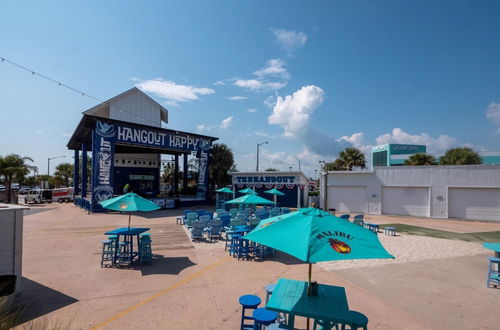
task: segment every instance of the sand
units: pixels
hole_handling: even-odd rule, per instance
[[[361,267],[376,266],[386,264],[391,264],[413,262],[426,260],[465,256],[470,256],[483,253],[486,251],[479,243],[429,237],[423,236],[399,234],[396,236],[387,236],[379,232],[379,239],[388,252],[395,256],[395,259],[365,259],[338,261],[322,262],[317,264],[323,269],[329,271]]]

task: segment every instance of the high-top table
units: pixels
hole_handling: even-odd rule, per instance
[[[300,316],[314,319],[346,323],[350,323],[350,314],[345,289],[342,287],[318,284],[318,296],[307,296],[307,282],[281,278],[278,282],[266,306],[268,309],[289,314],[288,327],[294,328],[294,320],[295,316]]]
[[[132,265],[134,257],[138,256],[140,249],[140,234],[150,230],[150,228],[134,228],[122,227],[106,232],[105,235],[116,235],[117,239],[115,243],[115,253],[113,263],[116,263],[118,250],[118,244],[120,241],[120,236],[124,236],[124,241],[130,241],[131,246],[130,257],[130,262]],[[133,236],[136,236],[137,241],[138,251],[133,253]]]

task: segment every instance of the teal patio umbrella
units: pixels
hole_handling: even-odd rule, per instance
[[[254,190],[249,188],[244,188],[246,189],[239,190],[240,193],[245,194],[257,194]]]
[[[222,193],[232,193],[234,192],[230,189],[226,187],[225,187],[223,188],[222,188],[215,190],[215,192]]]
[[[149,200],[142,197],[134,193],[128,193],[123,195],[99,202],[100,205],[109,210],[124,212],[129,212],[129,216],[128,227],[130,230],[131,212],[136,211],[151,211],[159,209],[160,207],[154,203]]]
[[[315,208],[306,208],[298,211],[262,220],[256,228],[243,238],[277,249],[293,256],[309,264],[309,273],[308,282],[310,288],[312,264],[317,262],[341,260],[358,259],[395,258],[383,247],[375,233],[358,225],[345,221],[326,212]]]
[[[265,193],[274,195],[273,197],[275,205],[277,202],[277,196],[282,196],[286,195],[284,193],[280,191],[275,188],[263,192]]]
[[[254,194],[248,194],[232,200],[225,202],[225,204],[233,204],[252,205],[271,205],[275,204],[271,201]]]

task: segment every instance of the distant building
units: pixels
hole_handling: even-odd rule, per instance
[[[426,145],[395,144],[385,144],[373,147],[372,148],[372,167],[383,166],[399,166],[404,165],[406,159],[408,159],[411,155],[419,153],[426,153]]]

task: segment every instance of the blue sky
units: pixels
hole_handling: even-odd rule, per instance
[[[239,170],[254,170],[256,142],[269,141],[262,147],[261,168],[297,169],[297,156],[307,174],[313,176],[319,160],[332,160],[341,148],[352,145],[366,151],[378,143],[425,143],[431,153],[440,154],[450,147],[466,145],[478,150],[498,151],[500,139],[500,4],[496,1],[393,1],[182,1],[174,2],[90,1],[83,3],[63,1],[42,2],[4,1],[0,13],[0,56],[26,66],[102,99],[108,99],[136,85],[169,109],[169,128],[215,135],[234,150]],[[0,61],[0,154],[17,153],[34,158],[42,173],[46,172],[47,156],[71,155],[65,146],[83,111],[98,103]],[[69,158],[52,161],[54,165]]]

